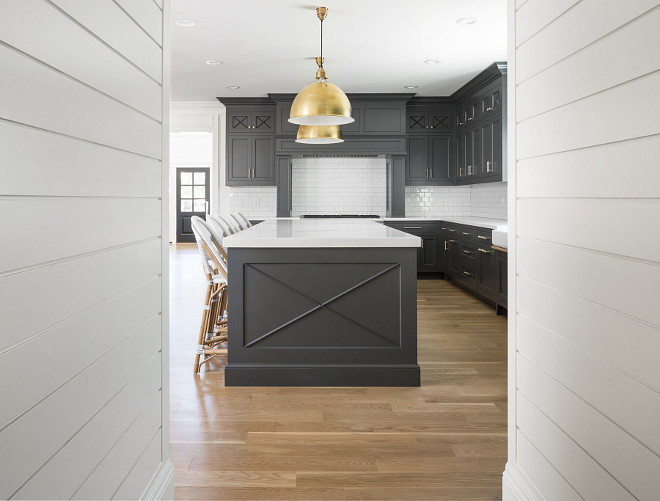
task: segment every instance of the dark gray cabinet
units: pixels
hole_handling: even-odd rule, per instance
[[[508,310],[508,253],[504,251],[497,249],[495,258],[496,262],[497,289],[496,291],[497,313],[501,314],[503,308]]]
[[[227,186],[261,185],[275,185],[275,160],[274,137],[260,134],[242,134],[227,134]]]
[[[451,158],[451,135],[445,135],[439,136],[411,135],[408,138],[408,153],[406,173],[406,185],[444,185],[451,184],[452,179]]]
[[[276,125],[275,116],[275,106],[267,108],[256,108],[248,107],[228,108],[227,113],[227,133],[258,133],[262,134],[267,133],[274,134]]]
[[[408,221],[404,222],[386,222],[385,225],[420,237],[422,241],[422,246],[417,249],[417,269],[418,273],[429,272],[437,272],[441,271],[442,267],[439,260],[440,256],[438,246],[438,237],[437,224],[434,222],[418,221]]]
[[[446,109],[426,109],[420,106],[409,106],[406,115],[406,132],[411,133],[452,133],[451,115],[451,111]]]

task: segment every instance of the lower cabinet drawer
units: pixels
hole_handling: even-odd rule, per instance
[[[476,257],[476,248],[470,245],[461,244],[461,254],[464,258],[475,259]]]
[[[460,275],[460,279],[465,285],[474,290],[478,289],[477,288],[477,266],[476,262],[466,261],[468,260],[464,260],[461,264]]]
[[[386,222],[386,225],[395,229],[409,233],[418,235],[421,233],[437,233],[437,223],[422,222],[418,222],[412,221],[410,222]]]

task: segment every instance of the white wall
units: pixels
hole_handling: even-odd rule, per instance
[[[385,158],[371,157],[310,157],[310,158],[292,158],[292,216],[307,214],[368,214],[385,216],[387,211],[387,166]]]
[[[510,239],[510,413],[509,460],[504,478],[504,499],[591,500],[656,500],[660,492],[660,370],[660,322],[658,285],[660,281],[660,92],[660,10],[658,1],[546,0],[509,1],[511,42],[509,73],[513,136],[510,145],[515,151],[510,180],[512,200],[510,222],[516,237]]]
[[[173,102],[170,106],[170,131],[175,134],[180,133],[197,133],[204,132],[212,134],[212,155],[210,187],[210,204],[212,213],[225,213],[229,211],[229,193],[225,183],[225,164],[226,160],[225,145],[225,121],[226,111],[224,105],[216,101],[214,102]],[[171,197],[169,204],[170,223],[169,228],[170,242],[174,242],[176,235],[176,225],[175,197]],[[175,194],[175,160],[170,165],[170,193]]]
[[[167,348],[167,254],[162,237],[166,222],[166,171],[160,164],[167,161],[167,126],[169,83],[169,2],[25,0],[2,2],[0,20],[0,235],[0,315],[3,330],[0,339],[0,451],[0,499],[136,498],[173,494],[173,471],[169,458]]]

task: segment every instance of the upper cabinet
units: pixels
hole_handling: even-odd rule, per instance
[[[502,181],[506,179],[506,64],[494,63],[462,88],[455,94],[457,101],[455,116],[455,129],[454,146],[456,153],[454,159],[454,169],[456,184],[469,184]]]
[[[227,109],[227,133],[267,133],[274,134],[276,126],[275,119],[275,107],[271,105],[271,108],[263,108],[241,107],[238,109]]]
[[[271,101],[264,98],[224,98],[220,100],[226,107],[226,186],[249,186],[276,185],[275,164],[275,155],[276,105]]]
[[[452,133],[451,117],[452,113],[451,109],[427,109],[423,106],[415,105],[409,105],[406,113],[407,117],[406,133]]]

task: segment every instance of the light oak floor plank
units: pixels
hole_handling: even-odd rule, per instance
[[[176,499],[251,500],[501,500],[501,477],[507,455],[506,318],[496,316],[494,310],[446,279],[418,279],[418,356],[422,374],[421,388],[224,388],[223,358],[211,361],[199,376],[191,373],[205,285],[196,246],[183,244],[171,248],[171,351],[171,453],[176,472]]]

